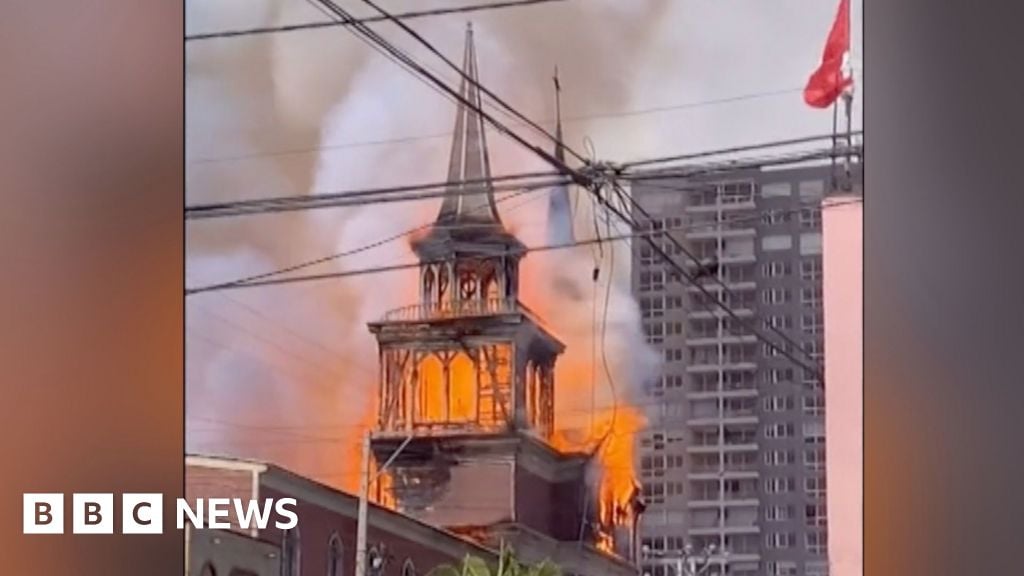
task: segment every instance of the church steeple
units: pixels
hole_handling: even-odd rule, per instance
[[[570,202],[568,184],[553,187],[549,195],[547,229],[548,227],[548,239],[551,244],[560,245],[574,243],[573,224],[573,216]],[[556,120],[556,143],[553,155],[559,160],[565,163],[565,153],[561,118],[560,97],[560,84],[557,67],[553,78],[555,90]]]
[[[477,225],[502,225],[495,203],[492,185],[489,181],[491,176],[483,116],[477,111],[483,106],[478,85],[478,70],[471,23],[467,25],[463,66],[464,76],[461,81],[460,95],[473,106],[459,102],[456,115],[455,127],[448,172],[448,188],[436,224],[447,226],[464,224]],[[475,181],[468,184],[462,184],[466,181]]]

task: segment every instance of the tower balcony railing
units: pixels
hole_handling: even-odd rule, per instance
[[[383,320],[387,322],[416,321],[488,316],[502,314],[513,313],[524,309],[515,298],[492,298],[488,299],[477,299],[423,303],[406,306],[389,311],[384,315]]]
[[[550,329],[540,316],[516,298],[503,298],[474,299],[414,304],[391,310],[385,313],[382,319],[385,322],[414,322],[466,318],[474,318],[516,313],[523,314],[529,318],[536,324],[546,329]]]

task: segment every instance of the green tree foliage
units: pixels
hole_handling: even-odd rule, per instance
[[[534,565],[525,565],[520,562],[511,548],[503,544],[499,556],[497,566],[489,566],[485,560],[468,554],[458,566],[448,564],[439,566],[430,571],[427,576],[562,576],[561,570],[555,565],[547,561]]]

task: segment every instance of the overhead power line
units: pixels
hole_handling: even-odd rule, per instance
[[[224,156],[215,156],[197,158],[187,162],[192,165],[203,165],[274,157],[293,156],[364,147],[398,144],[451,137],[454,133],[448,132],[372,140],[357,141],[316,146],[306,148]],[[803,87],[751,93],[719,98],[620,111],[568,116],[561,119],[565,125],[586,121],[641,116],[718,105],[784,95],[802,93]],[[542,124],[553,125],[557,119],[549,118],[539,122]],[[527,124],[520,122],[512,122],[509,127],[521,127]]]
[[[388,13],[372,0],[362,0],[364,2],[415,39],[429,51],[443,61],[448,67],[456,72],[463,81],[471,83],[482,93],[488,97],[500,107],[511,114],[521,122],[532,128],[556,144],[562,145],[564,149],[583,163],[588,160],[563,144],[558,138],[512,106],[477,80],[468,74],[421,35],[397,17]]]
[[[679,281],[697,288],[710,302],[701,301],[701,305],[710,312],[714,314],[714,308],[718,308],[735,321],[743,325],[751,335],[777,351],[798,366],[819,376],[819,381],[823,383],[820,368],[807,364],[795,356],[785,346],[780,346],[764,335],[746,319],[740,316],[734,309],[712,293],[697,280],[696,272],[692,273],[674,259],[649,235],[643,235],[642,238],[660,258],[663,262],[671,267],[677,272]],[[606,208],[631,227],[635,231],[642,231],[643,227],[627,213],[618,209],[610,202],[595,191],[593,193]],[[621,201],[628,201],[635,209],[640,207],[621,186],[617,181],[612,181],[611,185]],[[676,247],[702,267],[701,262],[668,234],[664,234]]]
[[[500,176],[487,179],[474,179],[456,182],[441,182],[372,189],[355,189],[347,191],[298,196],[277,197],[185,206],[185,220],[194,220],[240,216],[291,211],[415,201],[443,197],[449,185],[466,187],[462,194],[487,194],[487,188],[467,186],[476,184],[501,183],[505,185],[491,187],[496,192],[521,189],[527,187],[541,188],[569,184],[568,176],[559,176],[559,172],[545,171]],[[684,178],[741,170],[751,170],[843,156],[847,154],[859,155],[862,147],[827,148],[739,160],[728,160],[689,167],[672,167],[656,172],[633,173],[624,171],[616,176],[633,183],[642,182],[647,186],[658,187],[649,181]],[[815,137],[683,156],[672,156],[644,161],[650,163],[722,155],[737,150],[754,150],[787,145],[797,142],[811,142],[822,137]],[[621,170],[620,166],[613,166],[612,170]]]
[[[663,164],[680,161],[686,161],[737,153],[754,151],[769,148],[773,148],[826,141],[832,142],[835,138],[835,134],[824,134],[785,140],[781,140],[763,143],[695,153],[671,156],[667,156],[621,163],[621,169],[634,169],[659,164]],[[851,132],[852,137],[863,135],[862,131]]]
[[[585,172],[572,168],[554,154],[531,143],[486,112],[482,107],[471,101],[364,24],[357,21],[346,11],[331,0],[315,0],[344,21],[352,24],[348,28],[356,31],[357,36],[375,49],[383,49],[408,70],[412,71],[478,114],[485,121],[513,140],[529,150],[563,174],[571,176],[574,182],[584,187],[595,199],[596,203],[625,223],[629,225],[633,234],[641,233],[640,227],[628,214],[615,207],[610,198],[603,196],[600,191],[611,185],[619,195],[620,201],[629,199],[614,175],[608,175],[607,165],[597,166],[585,160],[586,168]],[[653,240],[644,235],[645,240],[660,258],[679,272],[677,279],[697,287],[708,296],[726,313],[742,322],[736,312],[716,297],[712,296]],[[751,329],[752,335],[785,356],[797,365],[813,373],[819,373],[817,369],[808,366],[783,347],[777,345],[756,329]],[[479,90],[486,91],[477,80],[462,76]],[[502,102],[503,106],[518,117],[525,118],[515,109]],[[556,138],[555,142],[575,156],[580,156]],[[259,283],[284,283],[293,279],[274,279]],[[241,284],[235,287],[253,286],[258,283]],[[420,39],[414,32],[403,26],[405,30]],[[384,16],[388,14],[382,10],[378,9]]]
[[[276,212],[347,206],[361,206],[385,203],[413,201],[441,197],[446,194],[449,187],[466,187],[462,194],[480,194],[521,189],[526,187],[537,188],[564,184],[567,179],[553,172],[535,172],[450,182],[439,182],[373,189],[358,189],[346,191],[296,196],[277,197],[185,206],[185,220],[214,218]],[[472,186],[487,183],[491,186]],[[504,185],[494,186],[496,182]]]
[[[256,281],[293,272],[364,252],[412,235],[432,227],[432,222],[428,222],[397,234],[348,250],[289,266],[258,274],[248,276],[229,281],[186,290],[187,294],[214,291],[250,283]],[[499,198],[496,203],[503,202],[535,190],[535,188],[526,188],[518,192]],[[483,206],[472,210],[474,211],[489,207]]]
[[[388,20],[387,16],[378,15],[355,19],[351,21],[331,21],[311,22],[268,27],[259,27],[237,30],[191,34],[184,37],[185,42],[194,41],[260,35],[264,34],[295,31],[380,22]],[[417,11],[412,11],[396,14],[392,17],[404,20],[453,14],[477,12],[486,10],[518,7],[566,1],[564,0],[507,0],[488,3],[476,4]]]
[[[413,269],[435,262],[426,261],[396,264],[326,273],[249,281],[237,280],[199,288],[187,289],[186,296],[207,292],[232,289],[250,288],[347,278]],[[683,232],[706,229],[710,224],[702,223],[692,225],[634,232],[560,244],[537,246],[519,250],[494,252],[494,256],[510,256],[567,249],[580,246],[639,238],[647,238],[665,235],[670,232]],[[761,219],[761,213],[749,218],[739,218],[728,221],[733,224],[747,221],[752,222]],[[293,269],[304,267],[338,257],[333,255],[309,263],[297,265]],[[775,211],[782,212],[796,213],[814,204],[808,204],[791,210]],[[860,198],[836,203],[833,205],[843,205],[863,202]],[[402,234],[373,243],[377,245],[395,240]],[[262,275],[267,277],[280,274],[281,270]],[[673,261],[676,267],[681,266]]]

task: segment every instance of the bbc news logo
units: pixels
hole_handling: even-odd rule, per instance
[[[294,528],[299,520],[293,508],[298,504],[294,498],[252,500],[222,498],[196,499],[194,508],[187,500],[179,498],[176,502],[176,526],[180,531],[187,525],[197,528],[226,529],[236,526],[243,529],[257,528],[264,529],[269,526],[272,516],[276,516],[275,527],[282,530]],[[115,525],[114,493],[74,493],[71,498],[72,534],[113,534]],[[121,495],[120,534],[161,534],[163,530],[163,495],[154,493],[127,493]],[[65,530],[65,495],[60,493],[23,494],[23,534],[63,534]]]

